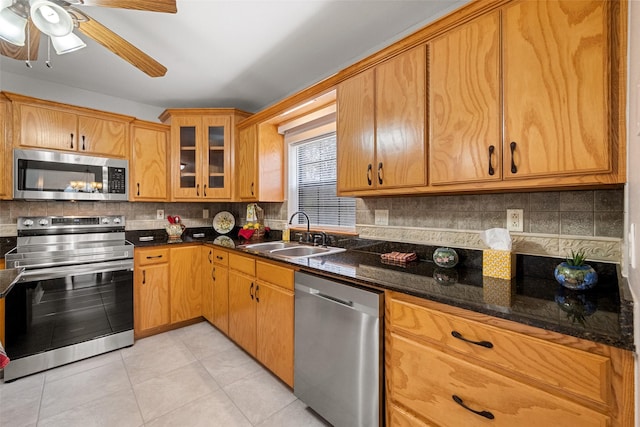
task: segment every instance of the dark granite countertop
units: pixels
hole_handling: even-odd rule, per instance
[[[419,245],[352,238],[336,239],[330,244],[347,248],[345,252],[320,257],[285,259],[242,249],[238,250],[269,259],[288,263],[302,270],[347,283],[396,291],[540,328],[633,351],[633,305],[626,280],[621,277],[618,264],[590,262],[599,274],[599,282],[593,289],[583,292],[570,291],[560,286],[553,277],[553,270],[560,260],[553,258],[522,255],[517,256],[517,277],[509,281],[482,277],[482,251],[457,249],[461,261],[454,269],[444,269],[436,266],[431,260],[434,246]],[[217,244],[232,248],[249,242],[237,239],[237,230],[222,238],[210,229],[203,231],[196,229],[183,236],[185,243],[201,242]],[[394,251],[404,252],[415,251],[420,259],[405,266],[385,264],[379,254]],[[161,235],[155,242],[137,242],[127,236],[128,240],[138,246],[166,244],[166,233],[160,229]],[[270,240],[278,240],[281,236],[273,235]],[[204,233],[203,237],[192,237]]]

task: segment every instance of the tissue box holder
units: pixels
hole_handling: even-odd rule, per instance
[[[516,276],[516,254],[511,251],[487,249],[483,251],[483,276],[493,277],[508,280]]]

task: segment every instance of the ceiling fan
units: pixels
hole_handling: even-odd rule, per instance
[[[85,43],[74,33],[75,28],[153,78],[164,76],[167,70],[163,65],[82,11],[77,6],[95,6],[167,13],[177,13],[176,0],[0,0],[0,54],[10,58],[26,61],[29,67],[31,59],[36,61],[41,32],[49,37],[57,54],[64,54],[86,47]]]

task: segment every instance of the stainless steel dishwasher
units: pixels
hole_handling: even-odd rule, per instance
[[[383,385],[383,293],[365,290],[305,273],[295,272],[295,347],[294,394],[303,402],[336,427],[375,426],[383,425],[384,416]]]

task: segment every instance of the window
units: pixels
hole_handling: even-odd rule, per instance
[[[290,178],[289,205],[289,216],[300,209],[309,215],[311,224],[318,228],[351,231],[355,230],[355,198],[336,197],[337,172],[336,159],[336,135],[335,131],[289,144],[289,174]],[[299,215],[293,219],[293,224],[307,224],[303,216]]]

